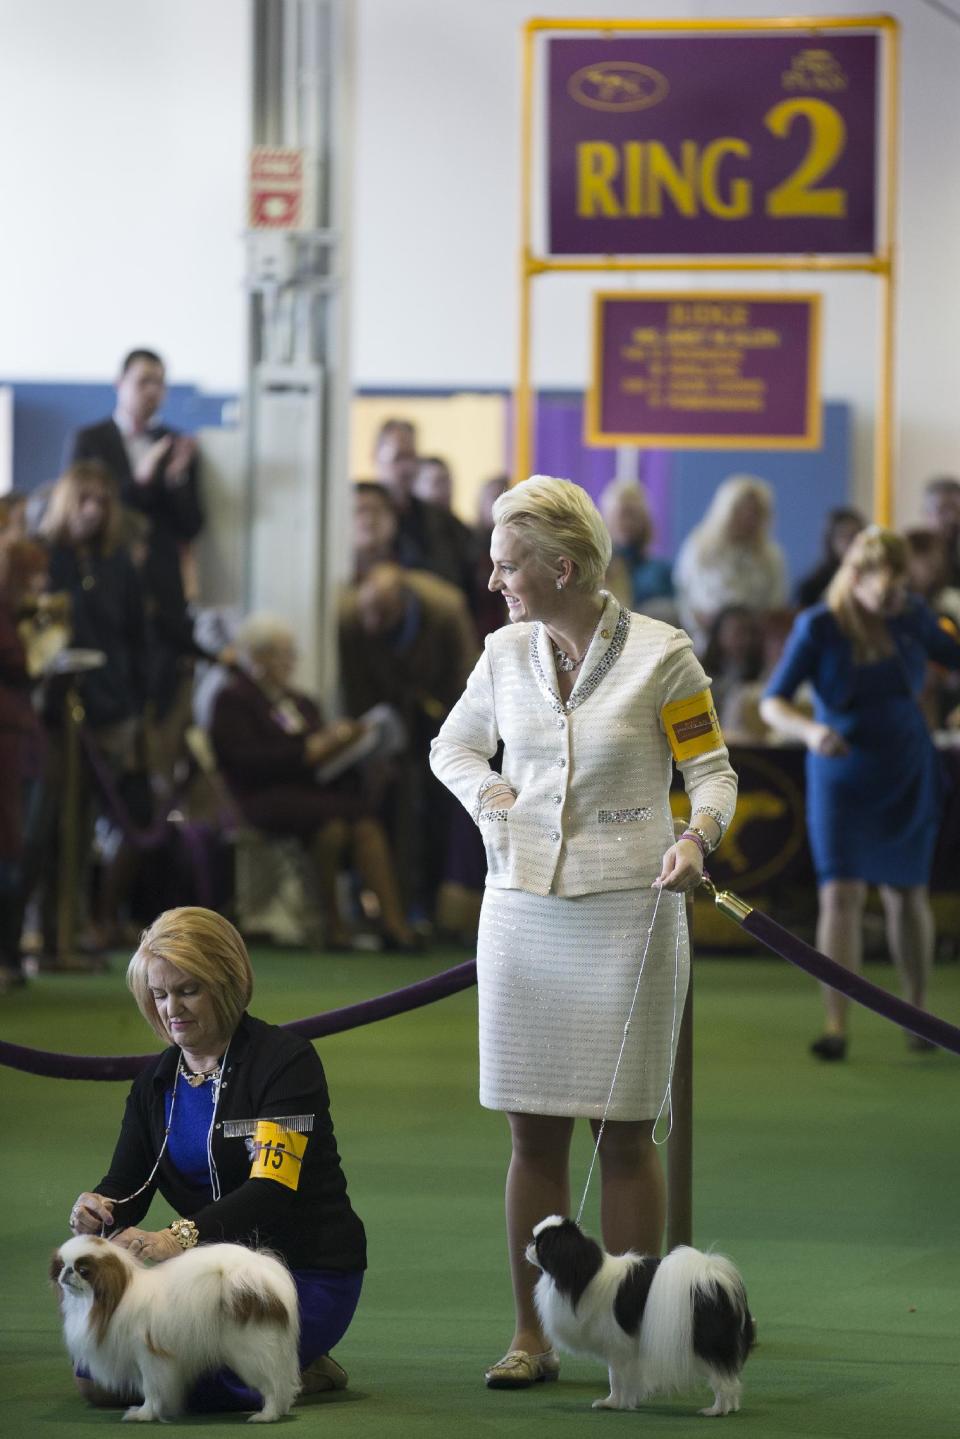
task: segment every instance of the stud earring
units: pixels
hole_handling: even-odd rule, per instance
[[[564,588],[564,584],[562,578],[557,578],[556,583],[556,589],[559,591]]]

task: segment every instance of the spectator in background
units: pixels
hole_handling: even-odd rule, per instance
[[[149,523],[140,575],[147,622],[147,682],[150,705],[148,740],[151,770],[167,785],[182,747],[183,734],[189,722],[192,660],[200,653],[194,643],[185,592],[182,563],[184,548],[200,534],[204,519],[200,496],[196,442],[156,420],[166,395],[165,366],[159,355],[148,349],[134,349],[125,357],[116,386],[116,406],[113,416],[75,433],[68,445],[69,461],[95,460],[105,466],[117,484],[120,503],[144,516]]]
[[[787,603],[786,563],[782,548],[770,537],[774,508],[772,489],[762,480],[750,475],[734,475],[721,482],[701,523],[687,537],[678,554],[674,573],[681,623],[701,649],[710,625],[721,609],[737,604],[764,613],[781,608]]]
[[[761,709],[764,720],[784,735],[804,742],[808,752],[806,761],[808,833],[819,887],[818,949],[856,973],[862,963],[862,924],[867,885],[879,886],[885,914],[888,943],[906,998],[923,1008],[933,956],[934,928],[928,889],[942,803],[941,769],[919,702],[929,659],[960,671],[960,645],[941,630],[926,604],[907,593],[907,547],[901,536],[872,525],[856,536],[827,592],[826,602],[799,614],[781,660],[766,689]],[[824,1062],[846,1058],[848,1000],[837,991],[824,985],[825,1031],[810,1048]],[[807,681],[817,697],[814,719],[793,704],[795,691]],[[911,1049],[931,1048],[930,1042],[908,1035]]]
[[[446,461],[438,456],[420,458],[412,492],[420,499],[435,505],[448,512],[453,512],[453,488],[451,471]]]
[[[839,507],[829,510],[826,519],[823,534],[822,556],[816,567],[798,583],[796,591],[796,603],[799,608],[808,608],[821,600],[853,538],[865,527],[866,521],[857,509],[846,507]]]
[[[291,686],[297,655],[293,632],[284,621],[256,613],[242,624],[236,638],[239,666],[228,683],[216,694],[210,738],[222,773],[246,821],[267,834],[296,838],[305,846],[315,866],[327,948],[350,948],[351,935],[338,906],[337,876],[348,855],[378,902],[385,949],[402,950],[414,948],[414,936],[403,916],[393,860],[385,834],[355,770],[325,782],[317,771],[351,746],[364,733],[361,722],[346,720],[326,724],[317,702]]]
[[[711,690],[722,729],[725,710],[744,685],[757,680],[763,668],[763,644],[764,624],[762,616],[742,606],[728,606],[716,616],[710,628],[703,656],[703,666],[711,678]]]
[[[0,993],[23,980],[20,945],[25,897],[23,869],[24,847],[24,821],[28,790],[39,778],[41,758],[40,728],[31,700],[31,680],[26,649],[19,629],[25,606],[35,601],[47,579],[48,559],[44,547],[19,537],[15,532],[5,531],[0,538]]]
[[[600,495],[599,507],[611,536],[613,555],[607,577],[607,586],[621,603],[629,609],[666,620],[675,618],[671,566],[667,560],[650,556],[648,552],[653,538],[653,524],[644,488],[634,480],[612,480]]]
[[[398,515],[390,493],[384,485],[373,481],[358,481],[353,486],[353,552],[352,577],[354,581],[361,581],[375,566],[386,563],[412,564],[411,547],[402,545],[399,535]]]
[[[474,540],[470,530],[451,512],[418,497],[413,491],[419,466],[416,445],[416,430],[409,421],[389,419],[382,425],[377,438],[374,457],[377,480],[388,490],[397,511],[399,542],[407,564],[434,574],[456,586],[472,601],[475,560]]]
[[[941,534],[946,544],[948,565],[945,581],[948,586],[960,588],[960,480],[950,476],[938,476],[928,481],[924,488],[924,512],[927,523]]]
[[[27,519],[27,494],[12,490],[0,496],[0,534],[23,539],[28,536]]]
[[[960,638],[960,589],[945,584],[949,568],[949,555],[946,541],[940,533],[925,529],[911,529],[904,534],[907,551],[907,575],[910,589],[922,598],[936,616],[941,627],[955,638]],[[928,667],[926,684],[920,701],[925,711],[930,728],[936,730],[955,723],[954,715],[960,698],[957,676],[935,664]]]
[[[340,671],[347,713],[357,718],[378,703],[387,703],[399,712],[406,729],[408,749],[397,772],[388,804],[388,826],[407,907],[426,920],[432,918],[447,859],[445,852],[453,809],[446,791],[429,771],[429,745],[462,689],[478,653],[475,631],[462,593],[436,576],[394,565],[378,565],[359,584],[347,588],[341,598],[339,619]]]
[[[494,525],[492,510],[494,503],[509,487],[510,482],[508,474],[496,474],[486,481],[481,488],[477,500],[477,515],[474,527],[474,537],[477,556],[475,570],[474,601],[472,609],[481,641],[489,634],[501,627],[506,618],[500,596],[490,590],[488,583],[491,571],[490,546]]]
[[[146,693],[144,616],[139,581],[128,552],[121,543],[121,513],[112,476],[101,464],[88,461],[72,464],[57,481],[41,525],[42,535],[50,547],[50,587],[71,597],[72,646],[103,653],[104,664],[81,675],[75,683],[84,709],[84,726],[105,770],[109,773],[135,826],[146,828],[152,817],[143,746],[143,715]],[[138,854],[129,836],[121,836],[105,866],[100,901],[100,922],[92,937],[101,949],[115,942],[119,909],[131,889],[138,865]],[[56,808],[63,779],[63,756],[60,744],[52,744],[45,791],[51,847],[56,821]],[[55,731],[62,721],[63,691],[53,684],[48,689],[48,718]]]

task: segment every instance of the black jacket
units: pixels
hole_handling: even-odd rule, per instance
[[[364,1227],[351,1206],[336,1146],[323,1067],[311,1043],[300,1036],[244,1014],[230,1043],[212,1138],[212,1157],[221,1188],[221,1199],[212,1201],[177,1172],[165,1153],[156,1176],[140,1196],[114,1208],[117,1228],[140,1224],[157,1189],[178,1214],[196,1222],[201,1242],[227,1241],[268,1247],[281,1254],[290,1267],[347,1271],[366,1268]],[[164,1096],[176,1073],[180,1050],[172,1045],[136,1079],[129,1094],[121,1131],[108,1173],[96,1187],[96,1192],[113,1199],[131,1195],[146,1181],[164,1141]],[[300,1165],[294,1166],[296,1189],[267,1177],[251,1177],[251,1167],[266,1168],[251,1157],[243,1137],[224,1138],[225,1121],[313,1114],[314,1123]]]

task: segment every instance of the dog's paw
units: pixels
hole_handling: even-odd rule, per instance
[[[161,1417],[152,1405],[146,1403],[138,1406],[132,1406],[125,1411],[122,1417],[124,1422],[128,1421],[139,1422],[151,1422]]]
[[[704,1417],[722,1417],[739,1411],[740,1406],[738,1398],[734,1397],[725,1398],[717,1397],[713,1405],[698,1412]]]
[[[635,1410],[638,1406],[638,1401],[623,1397],[615,1397],[612,1393],[605,1398],[593,1401],[592,1409],[627,1410]]]

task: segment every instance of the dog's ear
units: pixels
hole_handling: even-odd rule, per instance
[[[59,1277],[63,1270],[64,1266],[59,1250],[54,1250],[51,1256],[48,1273],[50,1280],[54,1286],[58,1286]]]
[[[91,1287],[94,1299],[90,1317],[90,1325],[97,1343],[102,1343],[112,1318],[131,1280],[131,1271],[117,1252],[108,1248],[107,1252],[85,1257],[74,1266]]]
[[[571,1219],[540,1230],[536,1240],[536,1248],[542,1269],[551,1276],[558,1292],[566,1297],[574,1310],[586,1287],[599,1270],[603,1261],[603,1252],[596,1242],[585,1235]]]

